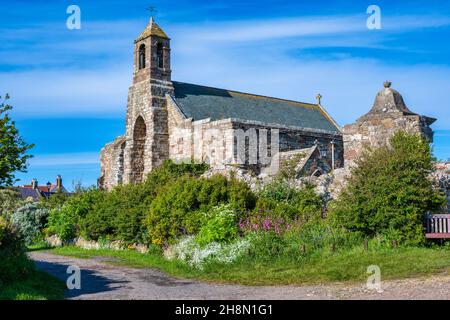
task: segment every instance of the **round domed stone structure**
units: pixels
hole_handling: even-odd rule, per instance
[[[372,147],[379,147],[388,143],[391,136],[396,132],[401,130],[410,133],[418,133],[431,142],[433,138],[433,132],[430,126],[436,119],[414,113],[407,107],[401,94],[391,87],[391,82],[386,81],[382,90],[378,92],[375,98],[374,103],[370,111],[358,119],[354,124],[346,125],[343,129],[344,151],[344,161],[346,166],[350,166],[354,164],[355,160],[359,158],[365,145]]]
[[[404,102],[403,98],[399,92],[391,88],[391,82],[387,81],[384,84],[384,88],[376,95],[374,103],[371,110],[370,110],[369,114],[376,114],[380,113],[383,114],[391,112],[397,113],[399,112],[405,114],[415,114],[411,112]]]

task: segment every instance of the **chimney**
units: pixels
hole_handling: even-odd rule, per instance
[[[56,179],[56,186],[58,190],[61,190],[62,188],[62,179],[61,175],[58,175]]]
[[[38,183],[37,179],[33,178],[35,179],[32,179],[31,184],[32,189],[37,189],[38,187]]]

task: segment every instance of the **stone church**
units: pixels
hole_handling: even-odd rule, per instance
[[[170,38],[151,18],[149,23],[134,43],[134,67],[132,84],[129,88],[125,135],[117,138],[101,150],[101,176],[98,183],[101,188],[108,189],[120,184],[141,183],[152,169],[162,164],[164,160],[205,162],[209,164],[212,170],[228,170],[232,168],[252,169],[256,175],[270,175],[276,173],[280,164],[293,159],[298,162],[296,169],[300,174],[317,176],[352,163],[359,155],[364,144],[376,146],[385,142],[398,129],[421,133],[431,141],[433,133],[429,126],[435,119],[415,114],[408,109],[399,93],[390,87],[390,82],[377,95],[372,109],[355,123],[341,128],[326,111],[321,104],[319,94],[316,103],[306,103],[174,81],[171,77],[171,59]]]

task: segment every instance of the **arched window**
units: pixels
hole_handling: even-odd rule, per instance
[[[139,69],[141,69],[145,68],[145,45],[143,44],[141,44],[139,48]]]
[[[157,46],[157,52],[158,66],[159,68],[163,68],[164,67],[163,46],[161,43],[158,43]]]

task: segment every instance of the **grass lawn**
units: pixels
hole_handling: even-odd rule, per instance
[[[35,271],[24,280],[14,282],[6,285],[0,288],[0,299],[13,300],[56,300],[63,299],[65,286],[63,282],[58,279],[43,272]]]
[[[350,250],[333,252],[322,252],[314,253],[304,259],[280,258],[269,261],[259,261],[247,257],[238,262],[227,265],[208,265],[202,270],[194,269],[179,261],[168,261],[156,253],[142,254],[135,251],[89,250],[68,246],[49,250],[54,254],[70,256],[81,258],[91,258],[96,256],[111,257],[109,263],[141,268],[146,267],[155,268],[174,276],[214,282],[243,284],[248,285],[303,284],[311,284],[346,281],[350,282],[365,281],[368,276],[366,272],[368,265],[379,265],[382,279],[394,279],[414,277],[439,273],[449,274],[450,270],[450,248],[418,248],[374,249],[366,252],[361,248],[354,248]]]

